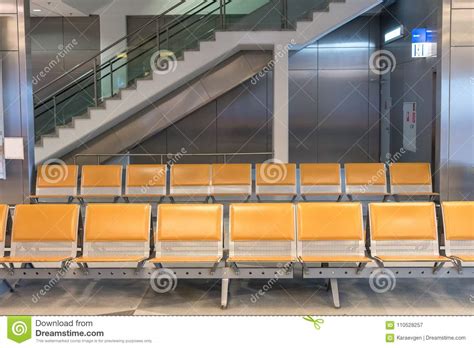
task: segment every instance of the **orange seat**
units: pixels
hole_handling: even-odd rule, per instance
[[[411,202],[409,203],[373,203],[369,204],[369,217],[371,233],[371,254],[384,262],[445,262],[450,260],[445,257],[440,255],[438,242],[435,204],[430,202]]]
[[[384,163],[348,163],[344,165],[345,169],[345,174],[346,194],[349,195],[387,195],[388,193],[386,181],[386,169]]]
[[[156,256],[148,261],[154,263],[165,263],[169,262],[182,263],[192,262],[197,263],[201,262],[210,263],[218,262],[223,257],[223,206],[219,204],[162,204],[158,206],[157,219],[157,230],[155,236]]]
[[[11,249],[10,256],[2,257],[0,262],[5,263],[27,263],[60,262],[75,257],[77,250],[77,236],[78,232],[80,208],[78,205],[62,204],[40,204],[36,205],[20,204],[15,207],[12,230]]]
[[[135,165],[128,165],[126,171],[125,197],[150,197],[157,196],[161,197],[166,195],[166,178],[167,172],[166,165],[156,165],[139,164]]]
[[[91,262],[95,263],[114,262],[127,262],[136,263],[149,258],[150,251],[149,246],[149,240],[151,225],[151,206],[148,204],[116,204],[89,204],[86,208],[86,216],[84,230],[84,242],[83,255],[75,260],[78,263],[84,263]]]
[[[361,203],[339,203],[316,202],[312,203],[298,203],[297,208],[298,252],[298,258],[304,262],[370,262],[371,260],[365,256],[365,234],[363,222],[363,213]]]
[[[430,163],[390,163],[390,181],[391,193],[395,195],[408,195],[413,196],[428,195],[430,196],[438,194],[433,192],[432,187],[432,181]]]
[[[289,203],[258,203],[256,204],[231,204],[229,216],[230,224],[229,231],[230,235],[229,248],[229,262],[271,262],[292,261],[296,260],[295,225],[295,208],[293,204]]]
[[[296,183],[296,164],[290,163],[275,163],[268,162],[256,165],[256,191],[257,197],[264,196],[296,196],[297,192]]]
[[[37,171],[35,195],[29,197],[36,200],[43,198],[67,198],[70,200],[77,195],[78,169],[78,165],[67,165],[63,163],[59,163],[55,164],[41,165],[37,166]]]
[[[442,210],[444,226],[445,244],[446,256],[453,257],[464,262],[474,262],[474,201],[468,201],[458,202],[454,201],[452,202],[442,202]]]
[[[234,195],[242,195],[246,198],[252,194],[252,179],[251,164],[212,164],[211,168],[212,176],[212,186],[211,193],[213,196]]]
[[[210,195],[211,181],[211,166],[208,164],[176,164],[171,166],[170,177],[170,196],[204,196],[206,197]]]
[[[122,195],[122,165],[82,165],[81,184],[81,191],[80,198],[84,198],[99,197],[99,198],[108,197],[116,198]]]
[[[340,171],[340,165],[337,163],[302,163],[300,166],[300,186],[302,195],[338,195],[342,194],[341,178]]]

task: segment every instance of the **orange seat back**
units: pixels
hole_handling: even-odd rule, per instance
[[[126,173],[126,187],[161,187],[166,186],[166,165],[157,165],[137,164],[135,165],[128,165]]]
[[[294,205],[290,203],[262,203],[254,204],[245,203],[241,204],[231,204],[229,216],[230,224],[230,241],[291,241],[295,240],[295,218]]]
[[[12,230],[12,242],[71,242],[77,240],[80,211],[80,206],[73,204],[37,204],[33,205],[27,204],[20,204],[15,207]]]
[[[223,228],[223,206],[219,204],[160,204],[158,207],[157,222],[157,228],[156,239],[162,241],[218,241],[222,240]]]
[[[89,204],[86,209],[85,230],[85,242],[105,242],[144,241],[149,241],[151,217],[151,206],[148,204]]]
[[[371,236],[372,240],[380,241],[389,240],[437,240],[437,224],[436,219],[435,204],[431,202],[411,202],[409,203],[373,203],[369,204],[369,215]]]
[[[297,209],[298,240],[313,240],[317,241],[346,240],[365,240],[365,234],[363,226],[363,217],[362,206],[359,202],[349,203],[336,203],[316,202],[314,203],[298,203]]]
[[[122,165],[85,165],[82,167],[81,182],[81,187],[121,187],[122,183]]]
[[[443,202],[442,207],[445,235],[447,240],[457,240],[470,241],[474,240],[474,201],[467,201],[465,202]]]

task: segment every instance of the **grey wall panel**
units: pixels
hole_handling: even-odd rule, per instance
[[[16,7],[17,5],[16,0],[2,0],[1,4],[0,5],[0,13],[16,13]]]
[[[88,17],[36,17],[32,19],[33,23],[30,29],[30,35],[32,42],[32,73],[33,77],[37,77],[37,83],[33,85],[34,90],[37,90],[60,75],[83,61],[92,57],[100,51],[100,23],[98,15]],[[65,79],[53,85],[47,90],[42,91],[38,97],[43,97],[56,90],[75,78],[81,75],[86,71],[92,68],[92,64],[82,67],[71,74],[70,79]],[[47,73],[45,77],[38,78],[39,74],[44,71],[48,66]]]
[[[452,46],[474,46],[474,9],[459,9],[457,10],[453,10],[452,13],[451,42]]]
[[[317,115],[318,97],[317,92],[318,74],[316,70],[292,70],[289,76],[289,112],[290,116],[289,123],[290,132],[289,136],[290,148],[289,157],[291,162],[317,162]]]
[[[66,45],[74,40],[78,41],[75,50],[97,50],[100,46],[100,29],[100,23],[99,16],[92,16],[88,17],[64,17],[63,25],[64,31],[64,45]]]
[[[474,8],[474,1],[472,0],[452,0],[452,8]]]
[[[192,117],[184,118],[168,128],[167,129],[167,152],[174,153],[180,152],[183,147],[188,153],[216,153],[216,126],[215,113],[216,107],[215,102],[211,102],[202,108],[194,112]],[[214,162],[216,158],[210,157],[184,157],[179,163],[205,163]]]
[[[474,47],[453,47],[451,50],[451,94],[449,159],[450,163],[449,168],[449,200],[455,200],[474,199],[474,96],[474,86],[472,82],[472,76],[474,76]]]
[[[33,17],[31,20],[30,34],[32,46],[32,51],[57,51],[59,46],[64,44],[63,25],[63,18],[59,17]]]
[[[18,38],[17,23],[17,19],[16,15],[0,15],[0,51],[10,51],[8,50],[14,51],[18,50]]]
[[[368,90],[367,71],[361,70],[321,70],[319,74],[318,93],[320,102],[318,108],[318,162],[360,162],[371,161],[368,157],[368,137],[367,133],[368,125]]]
[[[371,17],[360,17],[352,21],[339,28],[333,32],[320,39],[318,42],[319,47],[333,48],[350,47],[367,47],[368,43],[369,29],[371,27],[366,24],[370,21]]]
[[[255,85],[248,81],[217,99],[217,152],[267,152],[267,124],[268,120],[267,111],[267,77],[265,76]],[[243,158],[234,158],[233,162],[244,160]]]
[[[18,96],[18,92],[20,88],[19,75],[20,74],[18,56],[18,52],[0,52],[1,63],[2,67],[2,79],[3,91],[2,89],[5,134],[9,134],[12,136],[17,136],[21,135],[21,124],[18,115],[21,115],[21,104]]]
[[[350,70],[359,69],[363,69],[367,70],[368,66],[369,56],[368,46],[364,48],[319,48],[319,69],[345,69]]]
[[[311,47],[302,50],[290,53],[289,64],[289,70],[302,70],[309,69],[314,70],[318,69],[318,51],[317,47]]]

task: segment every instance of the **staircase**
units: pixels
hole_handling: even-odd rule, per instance
[[[61,157],[86,144],[93,144],[103,152],[106,144],[115,144],[112,151],[119,152],[133,145],[136,139],[128,133],[125,138],[123,129],[134,129],[130,124],[135,124],[136,136],[146,134],[150,136],[181,118],[257,73],[268,63],[270,57],[254,59],[249,55],[245,60],[247,69],[243,69],[241,75],[235,75],[238,70],[224,69],[227,64],[235,64],[237,55],[240,51],[271,50],[281,46],[296,50],[304,47],[379,4],[384,0],[353,0],[339,1],[317,0],[267,0],[261,1],[223,0],[188,1],[180,1],[158,16],[154,17],[149,24],[161,20],[166,22],[157,33],[137,42],[136,38],[142,28],[106,48],[97,56],[82,63],[50,83],[35,93],[35,130],[36,135],[35,156],[37,165],[49,159]],[[143,111],[152,104],[169,110],[170,100],[179,105],[189,94],[185,89],[213,74],[227,83],[207,85],[207,91],[198,102],[157,118],[156,113],[151,114]],[[137,114],[147,117],[147,122],[137,119]],[[71,81],[71,75],[78,75],[79,70],[81,75]],[[122,138],[116,140],[121,128]],[[180,15],[168,15],[179,10]]]

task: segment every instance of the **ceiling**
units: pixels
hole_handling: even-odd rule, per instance
[[[31,16],[41,17],[56,16],[68,17],[73,16],[87,16],[96,12],[106,5],[112,3],[113,0],[31,0],[30,10]]]

